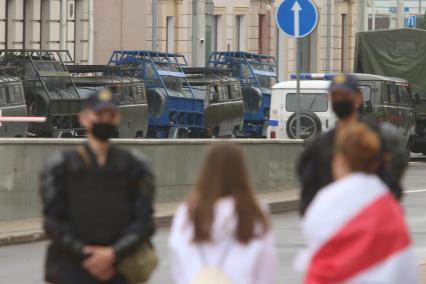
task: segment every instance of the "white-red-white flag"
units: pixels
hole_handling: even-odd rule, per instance
[[[298,258],[296,266],[305,270],[305,284],[313,284],[343,283],[364,284],[412,284],[417,283],[417,266],[409,234],[401,207],[387,189],[384,183],[376,176],[361,174],[353,174],[330,185],[321,190],[307,210],[303,223],[303,234],[308,247]]]

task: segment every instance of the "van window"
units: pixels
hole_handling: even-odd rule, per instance
[[[399,97],[401,104],[406,105],[408,105],[407,106],[411,104],[411,100],[409,92],[406,86],[398,86],[398,91]]]
[[[360,89],[362,93],[363,97],[363,101],[370,101],[371,99],[371,87],[367,86],[359,86]]]
[[[396,85],[392,84],[390,84],[387,86],[388,94],[388,102],[393,103],[397,103],[398,101],[398,94]]]
[[[306,93],[301,95],[301,106],[302,110],[308,110],[314,112],[326,112],[328,109],[328,95],[324,93],[312,93],[306,94]],[[294,93],[289,93],[286,97],[286,110],[289,112],[297,112],[297,95]]]
[[[230,100],[234,100],[239,99],[238,90],[239,89],[235,89],[235,86],[239,87],[237,86],[239,85],[229,84],[224,86],[227,90],[227,94],[228,92],[229,98]]]
[[[19,85],[15,85],[14,88],[15,100],[16,102],[20,102],[22,101],[21,94],[21,89]]]
[[[211,104],[218,103],[219,103],[219,99],[218,88],[214,86],[211,86],[210,88],[209,97],[209,101]]]
[[[229,87],[229,85],[225,85],[223,88],[223,94],[225,101],[227,101],[231,99],[232,97],[231,98],[232,94],[231,96],[232,91]]]
[[[233,93],[232,91],[233,97],[233,99],[241,99],[241,95],[240,91],[239,84],[234,84],[232,85]]]
[[[144,90],[143,85],[137,85],[134,87],[134,91],[137,95],[136,96],[138,101],[141,102],[145,101]]]
[[[9,102],[10,103],[12,104],[16,102],[14,91],[14,87],[15,86],[11,85],[9,86],[8,86]]]
[[[6,91],[4,87],[1,87],[0,90],[0,104],[3,105],[7,104],[8,103],[6,93]]]

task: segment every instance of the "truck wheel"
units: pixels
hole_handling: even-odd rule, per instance
[[[319,118],[315,113],[308,111],[301,111],[301,139],[310,140],[321,134],[322,128],[321,122]],[[297,118],[296,113],[293,113],[287,122],[286,129],[288,137],[292,139],[297,139]]]

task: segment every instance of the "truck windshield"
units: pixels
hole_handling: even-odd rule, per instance
[[[256,77],[261,87],[267,89],[271,89],[271,87],[277,83],[277,81],[276,77],[273,77],[261,75],[256,75]]]
[[[314,112],[326,112],[328,109],[328,95],[324,93],[305,93],[300,95],[301,101],[301,110],[308,110]],[[289,112],[297,112],[297,95],[294,93],[289,93],[286,97],[286,110]]]

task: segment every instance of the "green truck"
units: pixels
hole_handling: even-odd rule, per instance
[[[415,110],[415,135],[410,144],[410,148],[412,152],[426,154],[426,67],[426,31],[422,30],[405,28],[403,29],[385,30],[365,32],[358,33],[356,39],[354,71],[358,73],[365,73],[374,74],[391,77],[402,78],[408,81]]]

